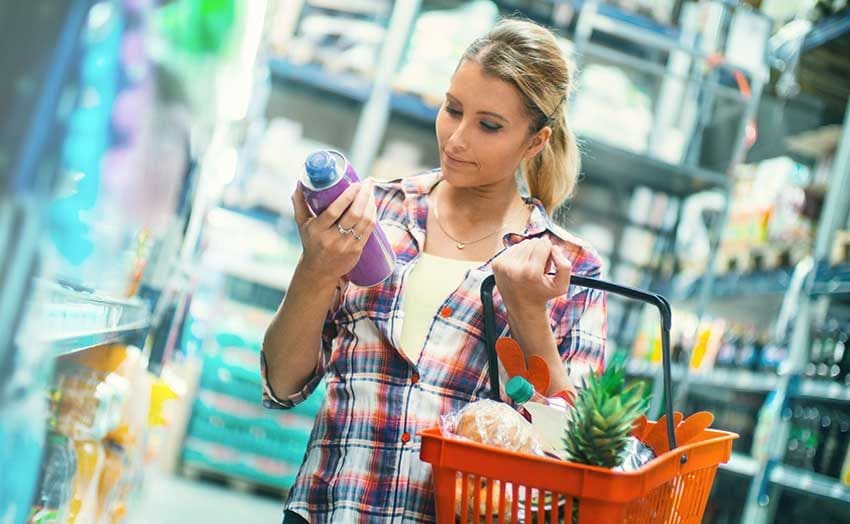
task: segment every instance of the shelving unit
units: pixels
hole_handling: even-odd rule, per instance
[[[37,280],[20,332],[17,336],[18,345],[24,347],[28,345],[49,346],[53,355],[59,356],[106,344],[120,342],[137,343],[144,338],[150,323],[150,316],[147,304],[138,299],[127,300],[104,297],[90,291],[82,291],[45,280]]]
[[[798,397],[819,399],[823,399],[833,401],[850,403],[850,388],[839,383],[822,380],[804,379],[800,382],[798,390],[790,392],[793,397]]]
[[[751,457],[740,453],[733,452],[730,461],[727,463],[719,465],[721,469],[727,471],[740,475],[748,477],[754,476],[758,470],[758,462]]]
[[[806,36],[803,41],[802,49],[804,52],[815,49],[850,32],[850,9],[845,9],[845,11],[827,18],[817,23],[811,31]]]
[[[757,524],[766,524],[773,521],[776,504],[771,503],[777,498],[777,489],[786,488],[850,504],[850,489],[834,479],[782,464],[785,449],[790,433],[790,422],[782,417],[782,412],[791,398],[816,398],[837,402],[850,402],[849,389],[838,384],[801,378],[811,344],[811,322],[817,301],[837,298],[847,290],[846,266],[829,267],[827,262],[834,233],[846,223],[850,214],[850,202],[847,191],[850,180],[850,100],[845,111],[842,135],[833,162],[827,197],[822,210],[813,254],[814,271],[799,302],[792,329],[788,375],[782,378],[776,390],[779,412],[772,413],[770,420],[775,421],[765,430],[777,437],[771,441],[768,461],[760,465],[750,489],[742,522]]]
[[[825,498],[850,504],[850,487],[844,485],[835,479],[786,465],[779,465],[772,469],[770,476],[770,482],[782,487]]]
[[[788,268],[773,270],[758,271],[746,273],[730,273],[716,276],[713,283],[712,298],[717,299],[732,299],[743,296],[755,296],[779,298],[785,293],[791,281],[792,270]],[[659,289],[666,293],[677,302],[689,302],[698,298],[702,280],[698,279],[679,289],[671,283],[662,284]]]
[[[688,378],[691,384],[724,388],[731,390],[757,392],[768,392],[774,390],[780,381],[777,375],[764,372],[754,372],[745,370],[720,368],[697,372],[690,371]],[[661,365],[644,362],[628,362],[627,367],[628,375],[637,378],[653,378],[659,375]],[[683,365],[674,365],[672,369],[672,377],[674,381],[681,381],[684,375]]]

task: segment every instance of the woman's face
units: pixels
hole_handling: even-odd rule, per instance
[[[454,74],[447,93],[436,120],[436,132],[441,158],[441,168],[444,179],[455,187],[473,187],[486,186],[513,181],[515,172],[522,160],[539,153],[549,135],[548,127],[529,137],[530,119],[524,108],[521,95],[517,88],[507,82],[485,74],[477,62],[464,60]]]

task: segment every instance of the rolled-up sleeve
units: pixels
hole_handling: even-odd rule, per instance
[[[325,373],[326,367],[329,362],[334,340],[338,332],[338,319],[339,305],[346,286],[342,283],[338,288],[332,309],[328,314],[324,322],[322,331],[320,352],[316,367],[302,388],[298,391],[286,397],[279,397],[274,391],[268,378],[268,367],[264,350],[260,356],[260,361],[262,384],[262,402],[264,407],[271,409],[290,409],[304,401],[316,389]]]
[[[606,293],[597,289],[579,288],[577,292],[568,298],[559,317],[554,320],[554,330],[559,353],[564,363],[569,376],[578,384],[580,379],[589,373],[601,371],[604,367],[607,330],[607,302]],[[601,274],[597,269],[586,276],[597,277]]]

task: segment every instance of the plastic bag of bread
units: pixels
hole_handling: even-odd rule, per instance
[[[442,431],[477,442],[495,446],[512,451],[533,454],[541,454],[541,447],[530,423],[523,418],[517,411],[507,404],[487,399],[483,399],[466,405],[458,412],[443,417]]]
[[[538,455],[542,454],[540,443],[528,421],[508,404],[486,399],[467,404],[458,412],[447,415],[442,418],[442,429],[444,433],[484,444],[496,446],[507,450]],[[499,513],[500,484],[499,480],[467,477],[465,487],[462,473],[458,475],[456,487],[456,511],[458,516],[462,515],[463,503],[466,502],[466,513],[472,520],[477,522],[477,516],[493,515]],[[503,511],[509,511],[512,503],[511,486],[506,481],[504,493],[505,501]],[[488,481],[491,485],[488,493],[487,486]]]

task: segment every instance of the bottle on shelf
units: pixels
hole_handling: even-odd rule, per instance
[[[823,345],[823,341],[825,333],[822,324],[818,324],[812,327],[812,334],[809,352],[809,360],[805,368],[804,373],[806,377],[813,378],[817,375],[817,363],[821,358]]]
[[[850,417],[845,412],[838,421],[838,427],[834,435],[835,441],[834,448],[835,446],[834,459],[829,461],[830,466],[825,473],[829,476],[836,478],[840,478],[846,485],[850,485],[850,452]],[[842,456],[847,456],[842,462],[841,458]]]
[[[36,494],[28,524],[56,524],[65,523],[68,519],[72,497],[72,483],[77,471],[76,454],[72,441],[63,435],[51,431],[47,437],[40,481]]]

